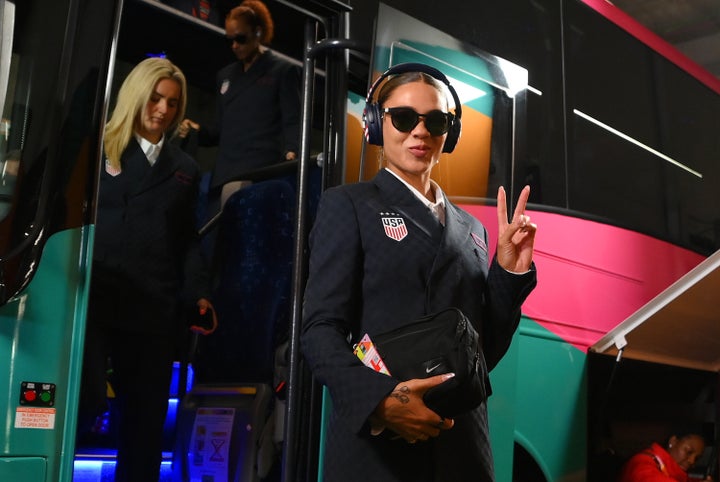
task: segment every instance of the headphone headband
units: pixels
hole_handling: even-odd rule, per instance
[[[382,145],[382,117],[378,103],[372,100],[375,92],[383,80],[391,76],[412,72],[419,72],[424,73],[445,84],[449,90],[455,104],[455,116],[443,147],[443,152],[452,152],[460,137],[462,109],[458,95],[446,76],[436,68],[420,63],[411,62],[398,64],[389,68],[374,81],[366,97],[366,106],[363,115],[365,136],[369,144]]]

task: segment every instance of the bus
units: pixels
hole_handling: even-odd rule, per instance
[[[495,392],[488,403],[497,481],[608,480],[599,475],[680,418],[701,422],[715,439],[717,366],[700,360],[712,351],[713,323],[695,325],[687,312],[660,327],[668,342],[628,327],[648,326],[642,313],[659,313],[668,300],[666,289],[704,278],[720,245],[720,205],[715,201],[719,166],[720,82],[618,9],[598,0],[474,2],[451,0],[438,9],[432,2],[308,0],[267,0],[278,29],[272,48],[303,67],[303,134],[300,163],[251,174],[273,196],[280,188],[288,200],[283,225],[256,223],[267,237],[284,232],[282,285],[269,288],[279,304],[281,348],[276,337],[259,352],[264,363],[276,363],[271,349],[282,348],[286,364],[279,384],[274,373],[243,373],[237,352],[225,359],[231,384],[194,380],[192,367],[222,342],[209,337],[185,348],[188,358],[178,360],[169,416],[163,480],[188,480],[189,442],[201,408],[234,408],[236,426],[248,412],[256,428],[228,446],[232,458],[216,469],[217,480],[259,480],[258,431],[270,426],[274,448],[264,473],[266,480],[321,480],[323,407],[329,402],[305,368],[297,346],[304,278],[305,240],[319,191],[334,184],[369,179],[377,169],[377,152],[363,142],[361,117],[369,82],[396,62],[421,61],[445,71],[463,101],[463,135],[454,155],[443,158],[434,176],[452,200],[479,218],[496,240],[494,190],[504,184],[513,200],[524,184],[532,186],[529,214],[539,227],[535,258],[540,283],[524,304],[520,327],[508,354],[490,375]],[[94,207],[101,161],[102,129],[120,81],[133,65],[149,55],[165,55],[185,71],[189,84],[188,116],[201,122],[212,118],[215,71],[232,61],[221,24],[213,24],[157,0],[0,0],[0,350],[0,372],[9,374],[0,389],[5,428],[1,435],[0,480],[33,481],[107,480],[113,467],[112,430],[100,427],[94,447],[76,444],[75,433],[95,218]],[[198,148],[191,139],[185,147],[208,172],[214,157],[214,149]],[[696,301],[702,313],[713,313],[708,297]],[[233,326],[234,307],[228,302],[224,325]],[[670,347],[687,347],[681,357]]]
[[[515,341],[508,354],[490,376],[495,390],[488,404],[498,480],[613,480],[608,471],[685,417],[704,426],[709,440],[715,440],[715,412],[699,401],[715,385],[714,369],[700,363],[701,353],[678,357],[625,348],[618,358],[597,355],[609,351],[605,335],[717,250],[716,208],[700,207],[690,199],[710,199],[717,166],[711,125],[717,124],[718,82],[705,75],[690,75],[699,68],[625,17],[592,2],[564,2],[556,12],[566,20],[558,38],[549,34],[545,23],[531,20],[541,6],[513,3],[503,11],[477,17],[405,7],[402,12],[382,3],[378,10],[373,52],[375,76],[393,63],[411,60],[428,63],[445,72],[460,89],[463,106],[463,137],[455,153],[440,162],[433,175],[450,197],[489,227],[491,240],[496,237],[492,194],[501,183],[514,194],[527,183],[532,187],[530,214],[539,227],[535,255],[539,284],[523,305],[523,318]],[[491,39],[508,27],[510,14],[521,17],[524,33],[513,32],[511,46],[485,40],[482,47],[500,56],[494,63],[505,68],[505,84],[480,64],[492,65],[460,31]],[[656,407],[666,385],[657,386],[658,378],[685,388],[684,393]],[[519,138],[505,139],[501,131],[514,121]],[[563,83],[553,84],[553,64],[564,70]],[[660,73],[657,87],[648,92],[645,81]],[[667,348],[654,338],[645,343],[662,353]],[[511,98],[508,116],[497,106]],[[490,130],[489,144],[483,144],[481,133]],[[526,84],[514,65],[527,70]],[[363,166],[372,165],[375,153],[370,153]],[[479,23],[472,29],[460,19]],[[707,301],[697,311],[710,311]],[[695,326],[689,315],[682,323]],[[492,125],[476,127],[478,119]]]

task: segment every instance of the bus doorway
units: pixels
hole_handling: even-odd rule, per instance
[[[705,440],[705,451],[689,471],[690,475],[702,481],[708,474],[716,479],[718,472],[717,448],[718,444],[718,398],[720,366],[719,322],[715,299],[720,288],[720,250],[706,259],[598,341],[591,349],[588,362],[588,434],[588,481],[612,480],[614,473],[633,455],[656,443],[667,448],[668,438],[680,431],[700,434]]]
[[[279,162],[271,166],[242,173],[253,185],[228,198],[215,230],[233,249],[219,271],[212,298],[220,323],[217,331],[208,337],[192,338],[179,348],[166,421],[161,479],[181,481],[212,476],[219,480],[275,480],[280,476],[285,412],[280,399],[286,380],[276,380],[272,362],[288,336],[293,291],[292,276],[297,202],[300,189],[297,162]],[[217,71],[237,60],[230,48],[222,25],[198,18],[173,8],[169,3],[147,0],[127,0],[123,4],[112,83],[108,92],[111,107],[121,82],[136,63],[149,56],[165,56],[181,68],[187,77],[189,102],[186,116],[204,125],[214,123],[218,92]],[[343,24],[323,20],[339,13],[321,2],[312,8],[299,7],[284,1],[266,1],[275,22],[275,39],[270,48],[274,54],[301,68],[306,23],[319,22],[318,36],[330,34],[329,24]],[[110,385],[107,412],[96,420],[92,433],[77,445],[75,480],[92,481],[111,476],[115,466],[116,428],[113,391]],[[170,139],[195,158],[203,171],[198,219],[202,218],[203,198],[218,149],[199,146],[196,133],[185,139]],[[322,115],[316,114],[310,129],[313,192],[319,193],[320,175],[317,158],[323,133]],[[302,90],[325,91],[326,66]],[[202,431],[211,426],[227,435],[211,441]],[[258,447],[260,435],[270,448],[260,456]],[[323,113],[322,100],[310,99],[321,106],[309,106]],[[337,132],[325,136],[342,138]]]

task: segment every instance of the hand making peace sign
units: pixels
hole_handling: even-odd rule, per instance
[[[498,229],[497,260],[501,267],[515,273],[525,273],[530,269],[533,257],[534,243],[537,226],[530,222],[530,217],[524,213],[530,192],[530,186],[525,186],[521,192],[511,222],[508,224],[506,192],[501,185],[498,190],[497,201]]]

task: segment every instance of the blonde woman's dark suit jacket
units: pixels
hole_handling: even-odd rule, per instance
[[[372,181],[330,189],[324,194],[311,235],[310,275],[305,295],[302,350],[315,376],[329,388],[334,408],[330,418],[324,463],[325,481],[484,481],[493,480],[485,403],[470,413],[457,417],[455,427],[431,441],[410,444],[386,431],[378,437],[370,435],[367,419],[380,402],[400,381],[366,368],[353,354],[351,346],[367,332],[371,336],[387,331],[423,315],[451,306],[461,307],[481,334],[487,367],[493,368],[507,349],[519,321],[521,303],[536,284],[535,270],[523,275],[510,274],[488,259],[487,232],[480,222],[451,203],[446,203],[446,224],[444,228],[410,190],[389,172],[381,171]]]
[[[155,165],[151,168],[137,141],[133,137],[122,155],[123,173],[115,178],[103,170],[99,193],[94,252],[93,280],[94,286],[92,299],[103,307],[106,291],[111,302],[110,308],[118,319],[135,320],[125,328],[158,333],[168,333],[177,330],[177,307],[180,300],[193,304],[200,298],[209,296],[208,275],[195,227],[195,208],[198,192],[199,170],[194,160],[166,139]],[[127,313],[117,313],[117,296],[127,296],[129,303],[120,303],[121,309]]]

